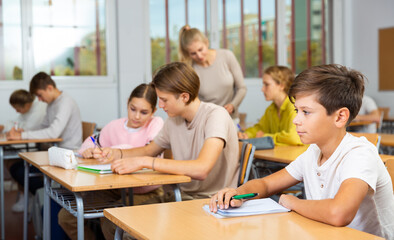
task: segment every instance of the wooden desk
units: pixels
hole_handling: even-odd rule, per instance
[[[5,239],[4,213],[4,160],[6,159],[15,158],[19,157],[17,155],[9,156],[5,156],[4,149],[4,147],[17,144],[41,143],[55,143],[60,142],[63,140],[61,138],[53,139],[33,139],[11,140],[7,140],[5,134],[0,134],[0,203],[1,233],[1,237],[0,239]],[[25,191],[25,198],[26,197],[28,197],[28,193],[26,196],[26,194],[29,191]],[[28,186],[24,188],[28,190]],[[26,178],[25,181],[26,183]],[[27,214],[26,217],[27,219]]]
[[[58,193],[55,188],[51,188],[49,178],[59,183],[74,194],[77,207],[78,231],[78,239],[83,239],[84,235],[83,228],[83,221],[84,217],[83,208],[83,200],[80,194],[82,192],[98,190],[118,189],[123,188],[138,187],[151,185],[176,184],[190,182],[191,178],[187,176],[167,174],[151,171],[143,171],[143,172],[124,175],[112,174],[98,174],[75,170],[67,170],[57,167],[42,164],[49,163],[47,152],[39,152],[35,153],[23,153],[23,157],[27,162],[37,166],[44,174],[44,184],[45,188],[44,205],[44,239],[50,239],[50,196],[57,202],[62,205],[59,199],[54,196]],[[103,217],[102,212],[93,216],[99,217]],[[179,187],[177,190],[178,200],[180,199]]]
[[[386,146],[394,147],[394,134],[390,134],[380,133],[378,134],[382,137],[381,138],[380,144]]]
[[[384,239],[379,237],[347,227],[335,227],[308,219],[294,212],[270,214],[222,219],[218,219],[203,210],[202,206],[208,203],[208,199],[179,202],[127,207],[104,209],[104,216],[137,239],[186,239],[190,240],[199,239],[224,239],[228,240],[251,239],[298,239],[342,240],[353,239]]]
[[[310,145],[306,146],[275,146],[274,149],[262,150],[256,150],[254,156],[255,159],[265,160],[275,162],[288,164],[293,161],[301,154],[306,151],[309,146]]]
[[[350,127],[355,126],[361,126],[368,125],[374,123],[373,121],[353,121],[351,122],[350,122],[348,126]]]

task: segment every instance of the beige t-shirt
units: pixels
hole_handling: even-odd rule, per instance
[[[214,103],[221,106],[231,103],[234,107],[234,111],[231,117],[238,117],[238,108],[245,96],[247,91],[246,84],[245,86],[242,70],[235,56],[230,50],[224,49],[216,49],[216,57],[213,63],[209,67],[204,67],[194,63],[193,66],[200,79],[200,84],[199,97],[202,101],[207,102]]]
[[[173,117],[166,120],[162,129],[153,141],[163,148],[171,149],[175,160],[193,160],[197,158],[206,139],[211,138],[219,138],[224,140],[225,146],[217,161],[205,180],[201,181],[197,180],[193,180],[189,183],[181,184],[181,190],[190,195],[197,198],[204,197],[209,197],[225,187],[236,187],[239,173],[239,161],[238,157],[239,147],[236,129],[231,118],[225,109],[214,104],[210,103],[201,102],[198,111],[190,124],[187,124],[184,118],[178,117]]]

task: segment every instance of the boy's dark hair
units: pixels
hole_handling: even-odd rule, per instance
[[[48,85],[52,85],[55,89],[56,88],[56,84],[49,75],[44,72],[39,72],[34,76],[30,82],[30,89],[29,89],[31,94],[35,94],[37,91],[38,90],[44,90],[46,89]]]
[[[350,115],[347,124],[351,122],[357,115],[360,109],[364,92],[364,82],[366,78],[360,72],[347,68],[344,66],[336,64],[325,65],[315,66],[305,70],[298,75],[291,86],[289,92],[289,98],[293,103],[297,95],[317,93],[317,100],[326,110],[328,115],[330,115],[337,110],[343,107],[349,108]]]
[[[11,95],[9,101],[9,103],[13,106],[17,105],[21,107],[28,103],[32,103],[34,100],[35,96],[27,91],[23,89],[18,89],[20,90],[15,90]]]
[[[152,111],[154,111],[156,106],[157,100],[157,95],[155,89],[149,84],[147,84],[143,83],[136,87],[132,92],[128,100],[128,104],[134,98],[144,98],[147,102],[151,104]]]
[[[197,98],[199,90],[200,84],[199,77],[195,72],[192,67],[187,64],[180,62],[174,62],[161,66],[157,71],[153,78],[152,83],[153,86],[161,91],[169,92],[175,95],[177,99],[181,93],[189,93],[189,101],[185,104],[188,104]]]

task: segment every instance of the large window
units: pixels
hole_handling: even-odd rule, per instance
[[[4,0],[0,2],[0,80],[22,80],[22,39],[21,16],[21,7],[19,1],[11,0]]]
[[[218,29],[211,29],[219,38],[219,46],[233,51],[239,62],[246,78],[254,78],[261,77],[265,68],[277,64],[289,66],[294,72],[298,73],[308,67],[329,62],[328,51],[327,31],[328,27],[327,0],[213,0],[207,1],[175,0],[150,0],[151,14],[152,66],[153,70],[162,64],[177,60],[176,54],[179,29],[186,23],[207,33],[210,23],[207,19],[218,19]],[[214,5],[217,11],[202,11]],[[196,21],[192,23],[190,18],[191,12],[195,14]],[[278,49],[287,56],[278,58]],[[284,38],[280,45],[278,45],[278,38]],[[281,25],[278,24],[278,19],[285,23]],[[286,9],[276,9],[281,6]],[[277,32],[283,33],[279,37]],[[283,29],[278,32],[279,26]],[[190,6],[193,1],[193,7]]]
[[[10,0],[2,0],[0,4],[0,37],[0,80],[21,80],[24,76],[30,76],[40,71],[44,71],[53,76],[108,76],[108,34],[107,29],[108,19],[107,15],[108,9],[106,0],[22,0],[18,1]],[[22,16],[21,11],[27,12]]]
[[[186,24],[199,29],[209,37],[209,0],[150,0],[150,32],[151,42],[152,64],[152,70],[154,71],[163,64],[178,60],[178,37],[180,28]]]

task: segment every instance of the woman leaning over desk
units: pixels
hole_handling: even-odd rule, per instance
[[[234,55],[230,50],[224,49],[209,49],[209,43],[207,37],[196,28],[191,28],[187,25],[181,28],[179,35],[179,60],[192,66],[198,75],[201,83],[200,87],[199,96],[200,100],[213,103],[222,106],[226,109],[233,119],[238,118],[238,108],[245,96],[247,91],[244,80],[241,68]]]
[[[275,145],[303,145],[296,131],[296,128],[293,121],[296,115],[294,106],[290,101],[287,94],[290,87],[294,79],[294,73],[288,68],[284,66],[272,66],[264,70],[262,91],[267,101],[273,101],[267,108],[264,114],[258,123],[242,132],[238,132],[238,137],[241,139],[253,138],[266,136],[270,136],[273,138]]]

